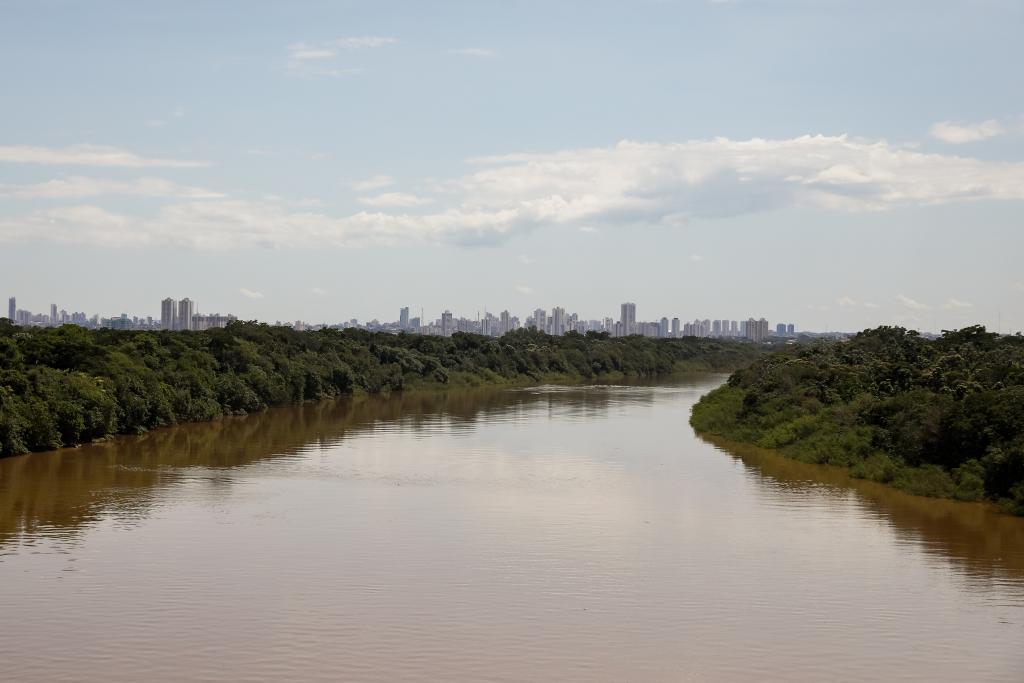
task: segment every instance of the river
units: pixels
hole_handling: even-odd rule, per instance
[[[1001,515],[989,507],[910,497],[880,486],[850,480],[841,471],[796,463],[765,451],[699,438],[687,424],[691,405],[724,378],[706,376],[659,385],[470,390],[327,402],[163,430],[77,449],[0,459],[0,679],[14,681],[545,680],[558,681],[1024,681],[1024,520]]]

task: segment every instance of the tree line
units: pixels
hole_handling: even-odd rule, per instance
[[[915,494],[972,501],[992,500],[1014,513],[1024,515],[1024,337],[991,334],[978,325],[929,339],[900,327],[881,327],[861,332],[849,341],[802,345],[764,356],[749,366],[734,373],[725,385],[705,396],[694,408],[690,422],[699,431],[771,448],[800,460],[849,467],[853,476],[886,483]]]
[[[90,330],[71,325],[54,328],[22,328],[0,319],[0,456],[71,446],[117,434],[136,434],[175,423],[213,420],[225,414],[242,414],[275,405],[323,399],[357,392],[374,393],[400,391],[416,387],[662,376],[681,369],[729,371],[748,363],[760,353],[758,347],[744,343],[695,339],[612,338],[603,333],[552,335],[522,329],[499,338],[460,333],[447,337],[328,329],[304,332],[252,322],[233,322],[225,328],[197,332]]]

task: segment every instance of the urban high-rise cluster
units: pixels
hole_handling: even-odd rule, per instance
[[[57,304],[50,304],[49,313],[36,313],[18,308],[16,297],[9,297],[7,318],[19,326],[52,327],[70,324],[92,329],[103,328],[133,330],[203,330],[218,327],[224,327],[230,322],[237,319],[235,315],[209,314],[201,314],[197,312],[195,302],[187,298],[178,301],[168,298],[161,302],[161,317],[155,320],[152,316],[130,316],[124,312],[117,316],[103,317],[97,314],[89,315],[83,312],[68,312],[62,309],[58,310]]]
[[[283,324],[298,330],[361,328],[370,331],[448,336],[461,332],[497,337],[519,329],[533,329],[552,335],[575,333],[602,332],[617,337],[636,335],[661,338],[695,337],[744,339],[760,343],[770,336],[786,338],[796,336],[795,324],[779,322],[772,331],[766,318],[749,318],[745,320],[713,319],[697,319],[683,324],[679,317],[664,317],[651,321],[637,320],[637,303],[625,302],[620,305],[618,318],[586,319],[557,305],[550,309],[538,308],[523,319],[504,310],[497,314],[486,312],[473,318],[457,317],[449,310],[443,311],[438,319],[428,320],[423,316],[410,317],[410,307],[402,307],[396,322],[382,322],[375,319],[362,324],[356,319],[334,324],[325,323],[311,324],[299,320]],[[198,331],[225,326],[238,318],[230,314],[200,314],[194,300],[166,298],[160,301],[160,318],[130,316],[123,314],[108,318],[82,313],[68,313],[51,303],[49,314],[38,314],[16,308],[16,298],[10,297],[7,317],[16,324],[26,326],[50,326],[73,324],[94,328],[106,327],[116,329]]]
[[[222,328],[232,321],[237,320],[236,316],[229,314],[223,315],[219,313],[207,314],[199,314],[196,309],[196,303],[187,297],[177,301],[172,298],[166,298],[161,301],[160,329],[169,330],[190,330],[199,331],[214,328]]]
[[[474,318],[456,317],[447,309],[435,321],[423,321],[419,318],[409,318],[409,308],[401,308],[398,323],[385,323],[375,320],[362,324],[354,319],[337,327],[358,327],[374,331],[409,332],[441,336],[450,336],[458,331],[493,336],[499,336],[521,328],[531,328],[552,335],[562,335],[568,333],[604,332],[617,337],[635,335],[663,338],[672,338],[688,336],[745,339],[761,343],[770,336],[783,337],[795,337],[795,324],[785,323],[777,325],[773,334],[766,319],[726,320],[697,319],[683,324],[678,317],[671,318],[663,317],[655,321],[637,321],[637,304],[631,302],[620,304],[619,318],[586,319],[559,306],[549,309],[537,308],[523,320],[506,310],[497,315],[487,312]]]

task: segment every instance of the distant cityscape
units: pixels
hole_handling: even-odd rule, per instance
[[[397,321],[383,322],[376,319],[364,322],[354,318],[337,324],[274,321],[275,325],[287,326],[297,330],[338,329],[355,328],[378,332],[450,336],[457,331],[497,337],[519,329],[530,328],[549,334],[603,332],[616,337],[635,335],[660,338],[695,337],[744,339],[759,343],[771,336],[794,338],[798,332],[794,323],[778,323],[772,328],[767,319],[750,317],[746,320],[700,319],[684,322],[678,317],[664,317],[650,321],[637,320],[637,305],[631,301],[620,304],[618,318],[586,319],[559,306],[550,309],[538,308],[523,319],[505,310],[497,314],[487,312],[474,318],[456,317],[447,309],[437,319],[427,320],[423,315],[411,317],[409,307],[401,307]],[[179,300],[168,297],[160,301],[160,317],[119,315],[108,317],[82,312],[69,312],[51,303],[49,313],[37,313],[17,307],[16,296],[8,300],[8,319],[20,326],[52,327],[69,324],[95,329],[199,331],[224,327],[239,318],[232,314],[200,313],[195,301],[187,297]]]

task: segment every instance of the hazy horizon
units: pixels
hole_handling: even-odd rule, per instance
[[[638,319],[763,317],[807,330],[854,330],[885,323],[932,331],[980,323],[1005,332],[1024,329],[1021,211],[1024,207],[1024,93],[1012,86],[1024,53],[1018,37],[1024,6],[999,0],[890,3],[786,0],[480,3],[248,3],[244,5],[29,2],[6,3],[0,52],[5,61],[0,144],[0,297],[17,296],[19,308],[159,316],[159,299],[191,297],[203,310],[269,321],[392,320],[402,305],[433,320],[445,309],[467,317],[507,309],[518,315],[559,305],[588,318],[617,317],[620,302],[637,301]]]

